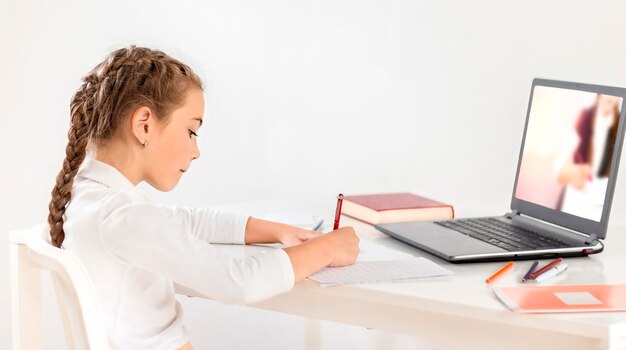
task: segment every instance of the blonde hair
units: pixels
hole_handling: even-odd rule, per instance
[[[160,51],[133,46],[114,51],[103,61],[82,78],[83,84],[73,96],[70,105],[71,124],[68,133],[68,142],[62,168],[57,177],[49,207],[48,220],[52,245],[61,248],[65,235],[63,226],[66,207],[71,198],[71,191],[76,174],[85,157],[87,145],[90,141],[96,146],[105,145],[115,133],[121,122],[137,108],[141,106],[148,106],[160,121],[166,122],[173,111],[182,104],[186,94],[191,88],[204,89],[201,80],[188,66]]]

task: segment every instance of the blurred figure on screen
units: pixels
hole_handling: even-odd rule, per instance
[[[595,103],[591,106],[582,110],[575,123],[574,128],[566,140],[566,144],[556,162],[558,182],[566,186],[557,209],[567,212],[599,221],[602,207],[613,154],[619,121],[621,98],[609,95],[598,94]],[[573,190],[580,193],[572,194]]]

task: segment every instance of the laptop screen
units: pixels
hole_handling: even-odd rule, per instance
[[[619,120],[622,101],[621,97],[597,93],[544,86],[535,86],[534,90],[515,196],[520,199],[595,221],[601,220]]]
[[[514,193],[514,198],[577,217],[600,223],[603,217],[604,206],[611,203],[607,200],[607,190],[612,191],[614,182],[608,181],[616,171],[612,171],[617,162],[621,146],[621,134],[620,121],[623,99],[620,89],[606,90],[596,86],[590,86],[586,89],[578,89],[579,84],[574,84],[574,88],[541,85],[534,82],[528,113],[527,121]]]

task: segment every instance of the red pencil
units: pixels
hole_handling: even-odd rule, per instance
[[[563,258],[557,258],[545,266],[538,270],[534,272],[530,275],[530,279],[534,280],[535,279],[542,274],[555,266],[559,264],[563,261]]]

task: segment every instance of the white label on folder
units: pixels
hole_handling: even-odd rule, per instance
[[[602,302],[595,297],[589,292],[555,292],[556,297],[566,304],[571,305],[593,305],[602,304]]]

